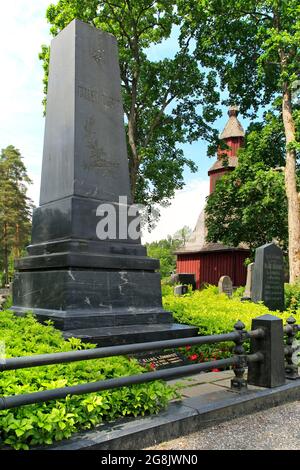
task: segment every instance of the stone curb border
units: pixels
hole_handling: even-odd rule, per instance
[[[124,419],[112,423],[101,425],[90,431],[78,433],[69,439],[48,447],[49,450],[135,450],[142,449],[197,431],[206,427],[248,414],[300,399],[300,379],[292,381],[288,381],[285,385],[271,389],[257,389],[240,394],[226,389],[189,398],[171,403],[168,409],[156,415],[133,419]]]

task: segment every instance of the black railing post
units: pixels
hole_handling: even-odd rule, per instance
[[[248,368],[248,384],[263,387],[272,388],[285,384],[284,350],[283,327],[282,319],[268,314],[263,316],[253,319],[252,324],[252,330],[257,329],[263,329],[265,334],[261,337],[252,337],[250,341],[250,347],[251,353],[256,353],[260,352],[263,356],[263,361],[254,363],[250,362]]]
[[[287,323],[290,328],[286,332],[287,335],[286,344],[287,345],[285,357],[286,360],[285,369],[286,378],[291,379],[298,379],[299,377],[298,370],[298,366],[295,364],[293,364],[292,355],[293,357],[293,345],[294,339],[298,330],[298,325],[296,325],[296,320],[292,315],[287,319]]]
[[[238,391],[247,391],[247,383],[244,377],[245,369],[247,362],[245,351],[243,344],[245,337],[246,331],[243,331],[245,327],[244,323],[239,320],[234,325],[235,330],[239,333],[239,339],[235,340],[235,346],[233,350],[234,354],[238,357],[239,361],[238,364],[233,367],[234,372],[235,376],[231,381],[231,389]]]

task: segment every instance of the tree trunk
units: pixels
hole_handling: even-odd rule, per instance
[[[289,245],[289,263],[290,283],[293,283],[300,278],[300,208],[296,180],[296,154],[294,149],[289,149],[288,147],[286,154],[285,179],[285,186],[288,205],[288,223]],[[283,92],[282,113],[287,147],[291,142],[295,141],[295,126],[292,114],[291,94],[286,83]]]
[[[128,123],[128,139],[131,152],[130,165],[129,164],[130,176],[130,181],[131,191],[132,203],[136,202],[135,201],[136,184],[137,180],[138,165],[139,161],[137,149],[136,147],[134,127],[132,124],[131,119],[130,119]]]
[[[7,225],[8,224],[4,223],[4,238],[3,242],[4,244],[4,249],[3,264],[5,275],[4,279],[4,283],[5,285],[8,284],[8,249],[7,230]]]
[[[137,174],[139,162],[138,154],[136,142],[137,117],[136,112],[137,88],[139,77],[138,71],[135,71],[134,76],[132,83],[131,102],[131,106],[128,121],[128,138],[129,144],[131,151],[130,174],[131,194],[133,204],[135,201],[135,196],[136,188]],[[134,47],[135,58],[138,64],[139,62],[139,58],[138,47],[136,41],[134,41],[135,46]]]

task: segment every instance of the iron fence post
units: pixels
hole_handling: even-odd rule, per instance
[[[298,366],[295,364],[293,364],[292,355],[293,357],[293,345],[294,339],[298,330],[298,325],[296,325],[296,319],[292,316],[291,316],[287,319],[287,323],[291,328],[287,330],[286,335],[287,333],[287,341],[286,339],[287,350],[285,356],[286,363],[285,366],[285,372],[286,378],[291,379],[298,379],[299,377],[298,370]]]
[[[264,335],[260,337],[251,337],[250,342],[250,348],[251,354],[260,352],[263,356],[263,361],[259,362],[249,363],[248,368],[248,384],[263,387],[271,388],[283,385],[285,381],[284,348],[283,325],[282,319],[268,314],[252,320],[252,330],[260,328],[264,330]]]
[[[235,342],[235,346],[233,349],[234,354],[238,357],[239,361],[237,365],[232,367],[236,376],[231,380],[231,389],[241,392],[243,391],[247,391],[247,383],[244,377],[245,370],[247,363],[246,355],[244,345],[243,347],[243,342],[245,338],[246,331],[244,331],[245,325],[240,320],[235,323],[234,328],[239,334],[239,338],[233,342]]]

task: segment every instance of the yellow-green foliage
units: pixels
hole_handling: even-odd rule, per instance
[[[173,293],[173,288],[169,286],[164,286],[163,291],[163,304],[165,309],[173,312],[175,320],[180,323],[193,325],[199,327],[199,335],[208,335],[225,333],[233,331],[236,321],[241,320],[245,325],[247,330],[251,329],[251,322],[253,318],[267,314],[277,315],[278,317],[282,318],[284,323],[292,313],[295,317],[298,323],[300,323],[300,312],[296,313],[290,311],[282,312],[272,312],[262,304],[255,304],[251,302],[241,302],[240,298],[234,295],[231,299],[224,294],[218,294],[218,288],[214,286],[210,286],[200,291],[189,291],[185,296],[175,296]],[[200,362],[212,359],[218,359],[227,357],[231,355],[233,343],[222,343],[209,345],[195,346],[191,348],[182,348],[181,352],[194,362]],[[248,350],[247,342],[244,347]]]
[[[296,310],[300,308],[300,285],[299,280],[298,282],[294,284],[290,284],[286,283],[285,286],[285,304],[286,308],[290,308],[294,310]]]
[[[0,411],[0,444],[8,445],[18,449],[27,449],[31,446],[45,444],[50,444],[55,441],[67,438],[80,429],[88,429],[103,421],[113,420],[119,417],[143,415],[147,413],[155,413],[165,406],[173,395],[172,389],[159,380],[151,383],[77,396]],[[118,377],[138,374],[146,370],[135,360],[124,357],[114,357],[87,361],[0,372],[0,396],[16,395]],[[0,341],[4,341],[6,357],[10,357],[68,351],[76,349],[90,348],[94,345],[82,344],[80,340],[74,338],[69,341],[64,341],[60,332],[50,325],[44,326],[37,322],[31,314],[23,318],[13,316],[13,312],[5,311],[0,313]]]
[[[205,289],[192,292],[192,291],[183,296],[174,296],[172,288],[166,286],[164,289],[163,303],[165,309],[173,312],[175,320],[181,323],[194,325],[199,327],[199,334],[203,335],[218,334],[233,331],[236,320],[241,320],[245,325],[247,330],[251,328],[251,320],[256,317],[266,314],[270,314],[275,315],[283,319],[284,323],[291,314],[290,311],[282,312],[272,312],[262,304],[257,304],[250,302],[241,302],[238,297],[229,298],[224,294],[219,294],[218,289],[214,286],[209,286]],[[297,314],[292,313],[300,324],[300,314],[298,310]]]

